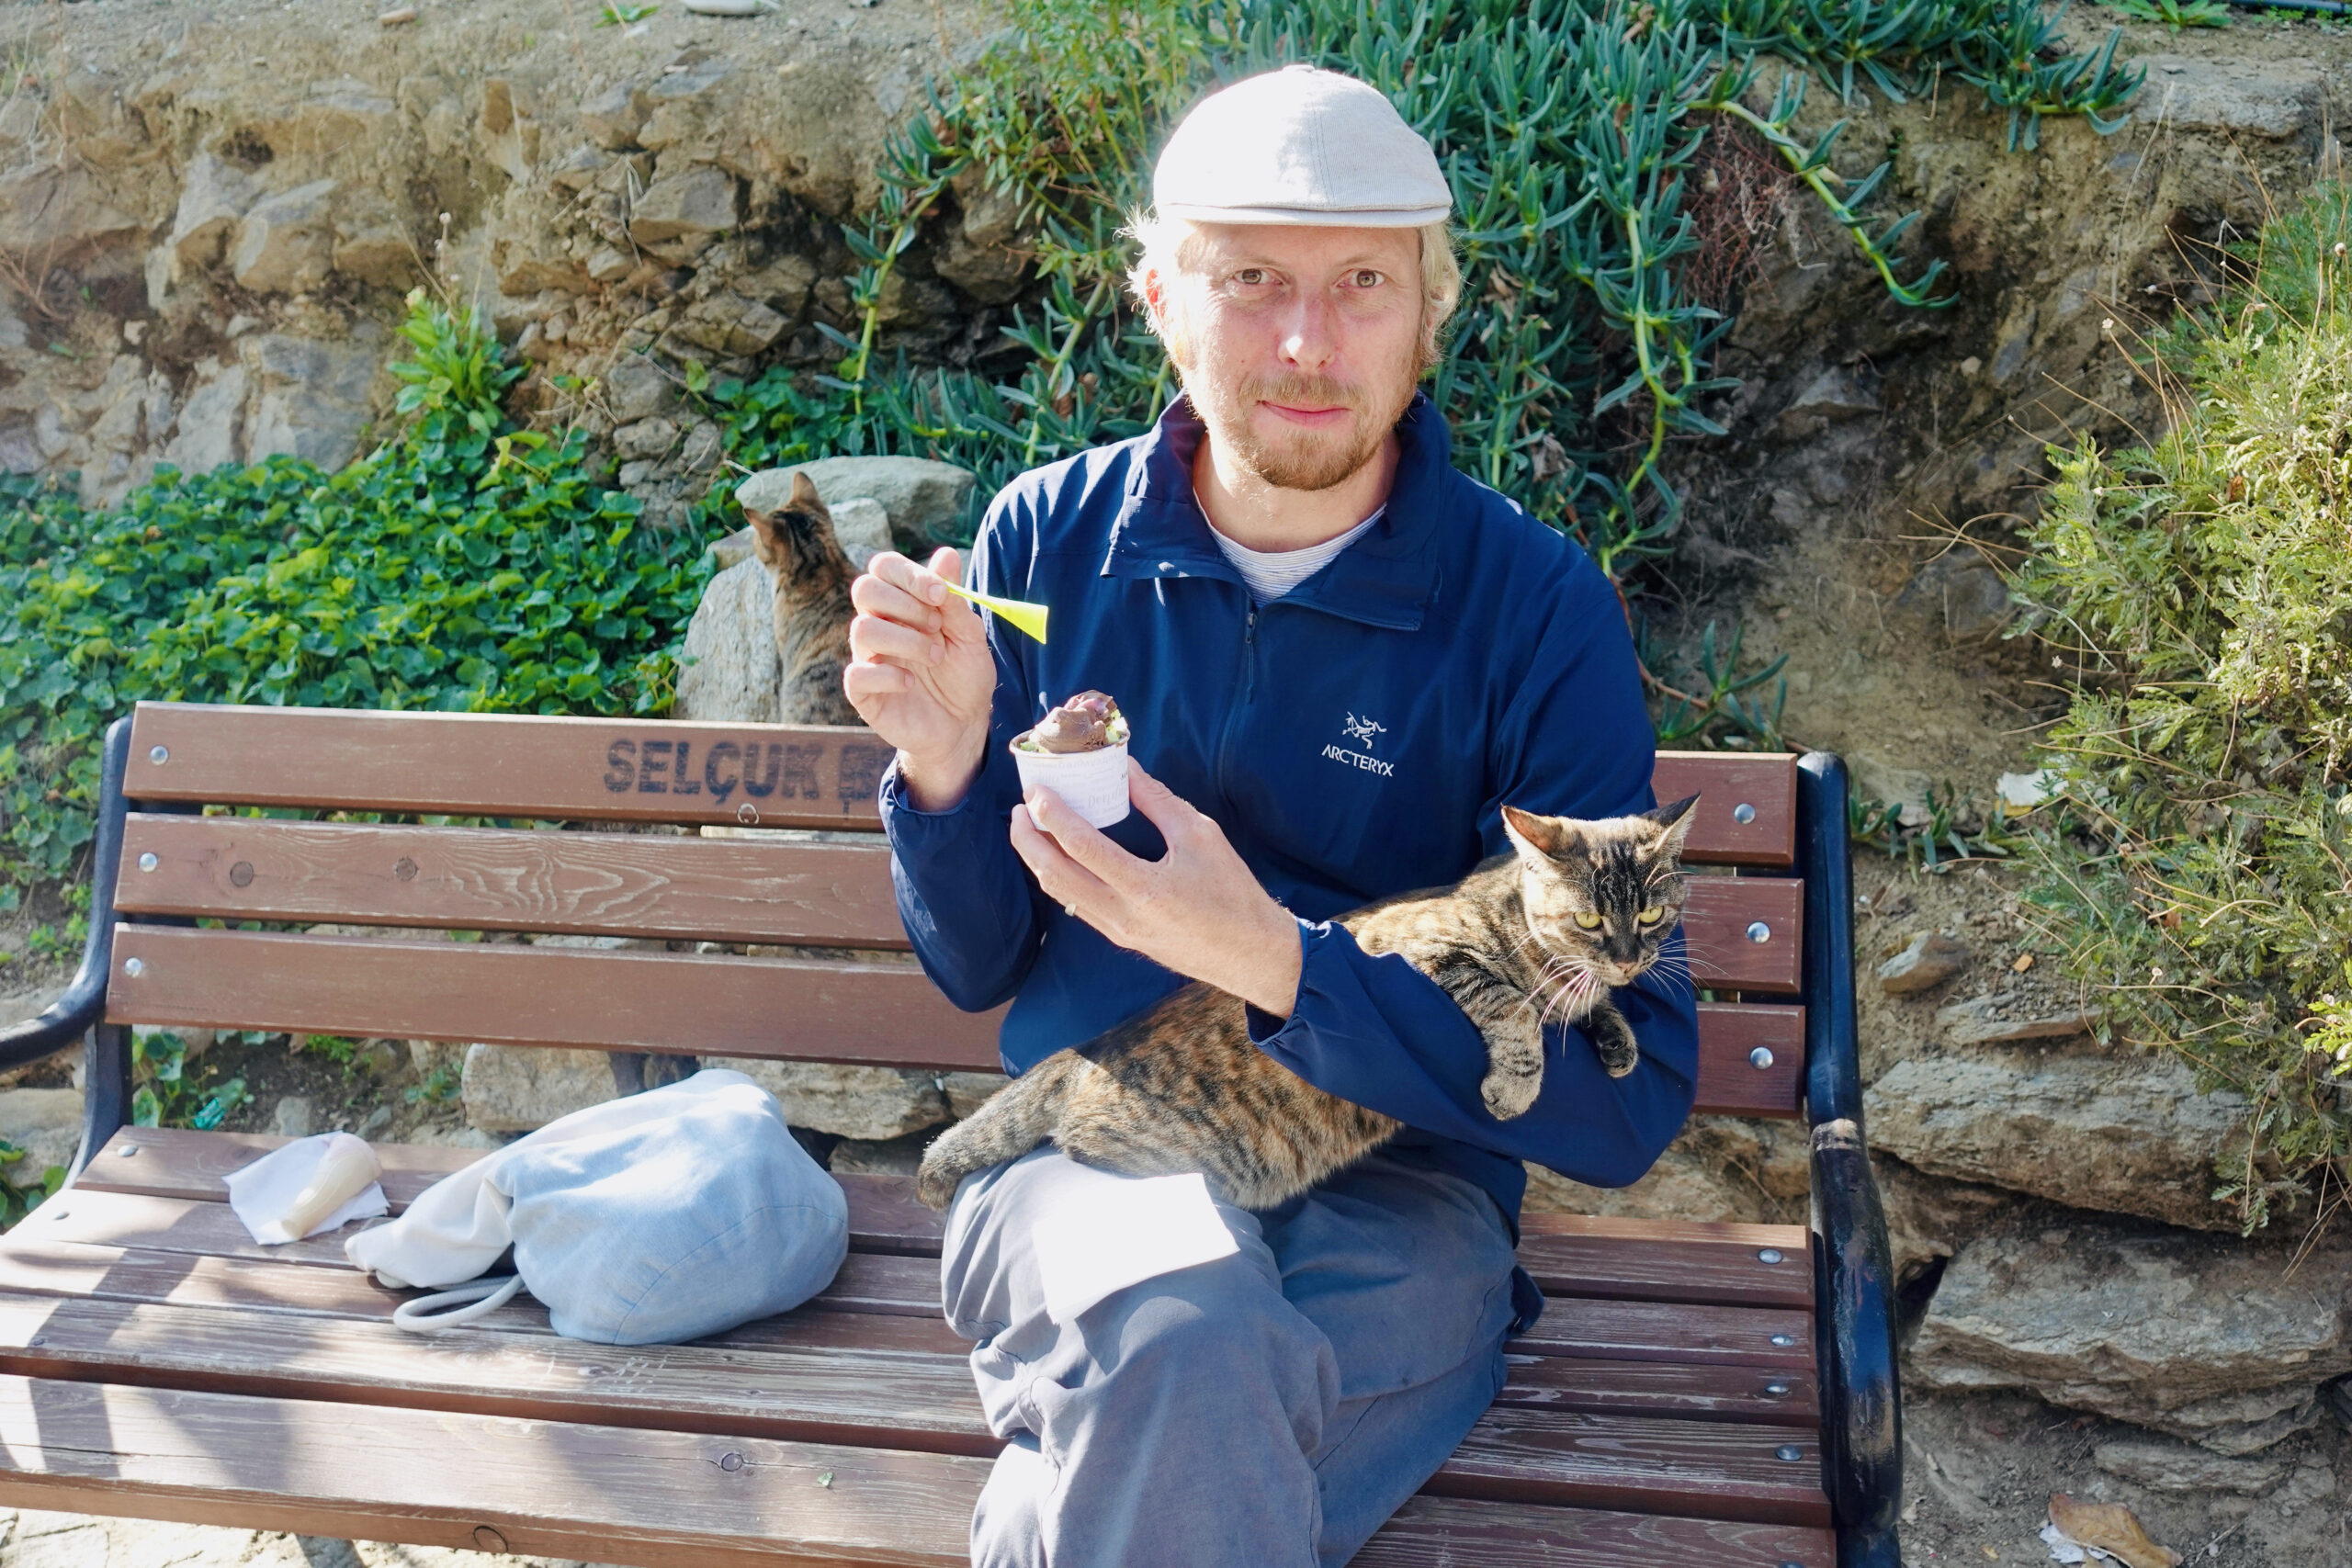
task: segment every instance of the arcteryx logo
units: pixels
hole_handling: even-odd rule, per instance
[[[1394,768],[1391,762],[1379,760],[1368,754],[1379,736],[1386,728],[1368,718],[1360,719],[1351,711],[1342,728],[1343,734],[1364,749],[1361,751],[1345,749],[1336,745],[1327,745],[1321,753],[1325,758],[1385,777],[1393,776]]]

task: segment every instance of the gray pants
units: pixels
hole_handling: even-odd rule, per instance
[[[1239,1253],[1127,1286],[1058,1325],[1046,1314],[1030,1227],[1082,1170],[1050,1146],[965,1180],[951,1212],[943,1259],[944,1309],[956,1332],[977,1342],[970,1358],[990,1427],[1008,1441],[975,1512],[970,1546],[975,1568],[1329,1568],[1345,1562],[1449,1455],[1503,1386],[1503,1337],[1512,1317],[1513,1247],[1494,1201],[1472,1183],[1376,1156],[1276,1210],[1256,1213],[1219,1205]]]

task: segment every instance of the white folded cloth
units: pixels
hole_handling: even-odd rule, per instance
[[[293,1141],[230,1174],[226,1179],[232,1210],[257,1244],[282,1245],[297,1240],[279,1222],[311,1181],[332,1143],[344,1134],[323,1134]],[[306,1232],[308,1235],[322,1235],[356,1220],[385,1216],[390,1211],[380,1182],[372,1182]]]

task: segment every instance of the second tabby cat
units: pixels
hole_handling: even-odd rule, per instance
[[[1546,1021],[1583,1024],[1592,1034],[1606,1072],[1623,1077],[1638,1064],[1638,1043],[1609,995],[1656,964],[1685,903],[1679,860],[1696,795],[1636,816],[1588,821],[1503,809],[1514,852],[1485,862],[1459,885],[1387,898],[1340,918],[1367,953],[1396,953],[1440,984],[1479,1028],[1489,1055],[1481,1097],[1498,1120],[1523,1115],[1542,1088]],[[1270,1208],[1359,1159],[1396,1134],[1400,1122],[1315,1089],[1250,1043],[1242,1001],[1205,984],[1191,984],[1091,1043],[1048,1056],[930,1145],[918,1176],[919,1197],[944,1209],[964,1176],[1019,1156],[1049,1138],[1080,1161],[1138,1176],[1203,1172],[1218,1196],[1242,1208]]]
[[[775,630],[782,668],[778,717],[785,724],[856,725],[863,722],[849,703],[842,686],[842,669],[850,660],[849,628],[854,614],[850,592],[856,571],[835,535],[831,515],[805,471],[793,474],[790,497],[774,513],[746,510],[755,556],[775,581]]]

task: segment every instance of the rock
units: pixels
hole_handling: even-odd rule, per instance
[[[2121,1060],[2102,1055],[2002,1053],[1984,1055],[1914,1056],[1894,1064],[1870,1087],[1866,1096],[1870,1143],[1928,1174],[2039,1194],[2076,1208],[2131,1213],[2201,1230],[2235,1229],[2235,1210],[2211,1200],[2215,1164],[2245,1123],[2245,1101],[2235,1094],[2199,1094],[2189,1066],[2165,1053]]]
[[[1879,802],[1898,807],[1898,820],[1905,827],[1922,827],[1933,820],[1929,799],[1933,781],[1920,770],[1899,768],[1867,751],[1856,751],[1849,758],[1854,794],[1860,800]]]
[[[2178,55],[2147,55],[2133,61],[2146,69],[2145,84],[2132,105],[2134,119],[2177,131],[2245,133],[2267,139],[2284,139],[2320,124],[2325,113],[2327,78],[2314,65]]]
[[[1873,1151],[1872,1162],[1887,1224],[1893,1262],[1898,1282],[1914,1280],[1939,1260],[1950,1258],[1968,1240],[2019,1211],[2032,1201],[2003,1190],[1925,1176],[1881,1151]]]
[[[2035,1017],[2031,1008],[2018,1008],[1998,997],[1984,996],[1945,1007],[1935,1012],[1935,1021],[1951,1043],[1965,1045],[2064,1038],[2087,1032],[2092,1024],[2088,1015],[2078,1010]]]
[[[272,1130],[279,1135],[297,1138],[310,1135],[315,1129],[315,1111],[312,1100],[306,1096],[286,1095],[279,1100],[273,1111]]]
[[[1897,597],[1897,605],[1938,615],[1950,635],[1962,640],[1990,637],[2007,625],[2016,613],[2006,581],[1986,557],[1973,546],[1962,545],[1946,551],[1926,565]]]
[[[371,418],[368,390],[379,365],[375,333],[355,333],[346,340],[325,342],[268,333],[254,338],[243,346],[259,392],[246,424],[244,446],[248,462],[279,452],[304,458],[332,471],[351,459]]]
[[[951,1072],[939,1075],[939,1087],[946,1098],[951,1116],[957,1121],[971,1115],[1011,1081],[1004,1074],[982,1072]]]
[[[910,1177],[918,1170],[922,1155],[931,1141],[931,1134],[920,1132],[889,1140],[844,1139],[835,1145],[828,1161],[828,1168],[838,1174],[864,1174]]]
[[[660,248],[664,259],[684,261],[740,223],[738,186],[734,176],[710,164],[692,164],[681,171],[660,174],[633,206],[628,228],[629,235],[640,247]]]
[[[616,356],[603,378],[607,403],[616,424],[628,424],[662,415],[676,407],[676,396],[673,381],[652,360],[641,355],[627,354]]]
[[[113,206],[86,170],[41,162],[22,165],[0,176],[0,231],[11,250],[22,256],[40,258],[46,265],[64,265],[113,246],[137,242],[150,225]]]
[[[162,453],[163,460],[190,475],[208,473],[220,466],[243,461],[244,413],[249,384],[243,365],[213,363],[209,376],[199,382],[180,407],[174,434]]]
[[[961,221],[933,258],[934,271],[964,292],[984,304],[1006,304],[1019,293],[1035,253],[1023,241],[1019,221],[1021,203],[1017,196],[989,191],[979,182],[958,178],[956,188],[963,213]]]
[[[614,449],[626,459],[659,460],[675,447],[679,435],[678,427],[668,419],[652,418],[617,428],[612,435]]]
[[[637,134],[652,110],[652,103],[634,83],[623,82],[613,85],[580,109],[581,125],[598,146],[608,151],[622,151],[634,147]]]
[[[2152,1439],[2120,1439],[2096,1444],[2092,1460],[2098,1468],[2127,1482],[2156,1491],[2179,1493],[2225,1491],[2252,1495],[2267,1492],[2287,1476],[2292,1467],[2285,1459],[2229,1458],[2198,1448]]]
[[[775,510],[789,495],[793,474],[805,471],[830,509],[854,498],[876,501],[887,513],[893,539],[910,553],[947,540],[962,523],[977,478],[970,470],[933,459],[886,457],[838,457],[791,467],[763,470],[737,488],[738,502],[755,510]]]
[[[2020,1390],[2061,1407],[2085,1410],[2189,1439],[2217,1452],[2237,1456],[2269,1447],[2320,1419],[2315,1388],[2352,1367],[2344,1294],[2352,1243],[2324,1241],[2297,1264],[2292,1245],[2259,1245],[2134,1224],[2084,1218],[2045,1226],[2019,1226],[1973,1238],[1962,1246],[1946,1269],[1909,1355],[1908,1383],[1939,1391]]]
[[[889,1141],[947,1121],[948,1104],[933,1074],[891,1068],[715,1056],[704,1058],[704,1066],[741,1071],[777,1098],[787,1123],[865,1141]]]
[[[1880,966],[1877,972],[1882,988],[1887,995],[1906,996],[1925,991],[1943,983],[1966,966],[1972,954],[1964,942],[1939,932],[1928,932],[1917,937],[1902,952]]]
[[[84,1098],[81,1089],[17,1089],[0,1091],[0,1139],[23,1151],[22,1157],[0,1168],[0,1179],[17,1188],[38,1188],[51,1168],[70,1167],[78,1150],[83,1125]]]
[[[338,212],[331,262],[336,272],[364,283],[389,288],[403,288],[424,271],[422,259],[398,210],[374,192],[359,193],[347,209]]]
[[[1786,436],[1800,437],[1815,434],[1831,424],[1879,412],[1882,406],[1877,376],[1862,368],[1832,367],[1820,373],[1795,395],[1780,419],[1778,433]]]
[[[243,170],[208,152],[198,154],[189,164],[172,228],[166,242],[175,277],[182,271],[207,268],[219,261],[232,231],[258,197],[258,185]]]
[[[323,284],[332,270],[335,234],[330,203],[338,182],[320,179],[255,203],[237,224],[229,253],[229,265],[239,286],[255,292],[306,292]]]
[[[775,630],[775,589],[772,578],[755,559],[745,558],[718,573],[707,585],[689,626],[682,648],[673,714],[680,719],[728,722],[775,723],[779,718],[782,668]]]
[[[602,1051],[473,1044],[465,1048],[461,1096],[469,1123],[486,1133],[531,1131],[574,1111],[620,1098],[612,1056]]]
[[[893,547],[888,516],[881,503],[860,496],[829,507],[836,538],[853,565],[863,570],[876,554]]]
[[[1623,1189],[1588,1187],[1531,1163],[1525,1209],[1607,1216],[1781,1224],[1804,1222],[1810,1182],[1806,1134],[1799,1125],[1742,1118],[1695,1116],[1642,1179]]]

